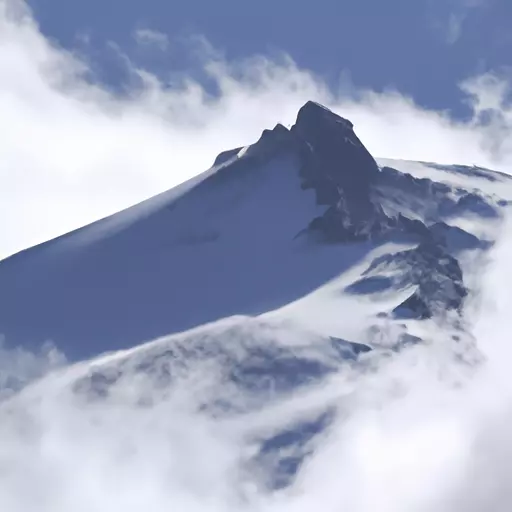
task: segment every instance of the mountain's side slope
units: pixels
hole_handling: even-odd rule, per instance
[[[233,315],[257,315],[275,310],[305,318],[304,308],[322,309],[322,328],[332,323],[334,332],[323,334],[345,337],[337,312],[339,298],[351,304],[371,303],[369,315],[411,310],[406,316],[427,317],[433,314],[434,302],[459,312],[467,290],[457,267],[460,250],[482,251],[490,244],[507,198],[478,190],[474,183],[483,177],[446,171],[446,176],[459,179],[453,183],[424,172],[413,176],[391,164],[379,166],[355,134],[351,122],[310,101],[300,111],[291,131],[280,125],[265,131],[254,145],[220,154],[213,168],[191,182],[136,207],[0,262],[0,331],[11,344],[37,344],[51,339],[73,359],[136,345],[141,342]],[[391,285],[378,293],[342,293],[352,282],[358,280],[375,258],[383,258],[379,273]],[[403,266],[428,265],[433,257],[449,261],[436,273],[403,270]],[[454,299],[447,302],[439,299],[436,282],[455,280]],[[407,277],[391,279],[387,274],[392,271]],[[480,226],[478,233],[471,233],[472,224]],[[412,251],[396,258],[392,254]],[[506,180],[489,172],[493,179]]]

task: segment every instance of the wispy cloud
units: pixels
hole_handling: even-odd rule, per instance
[[[463,24],[466,18],[467,13],[451,13],[449,17],[446,29],[446,39],[448,44],[455,44],[459,39],[462,33]]]
[[[436,14],[435,28],[440,33],[447,44],[452,45],[458,42],[463,34],[465,24],[470,16],[477,14],[478,10],[489,6],[494,0],[451,0],[440,2],[433,0],[433,4],[443,12],[443,14]]]
[[[167,50],[169,45],[169,39],[167,35],[161,32],[154,30],[146,28],[140,28],[135,31],[134,35],[135,39],[139,44],[153,46],[161,50]]]

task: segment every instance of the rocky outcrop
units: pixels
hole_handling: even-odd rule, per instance
[[[339,339],[319,336],[292,326],[268,323],[257,319],[241,318],[210,329],[206,326],[202,331],[179,334],[151,344],[139,352],[125,357],[112,364],[103,364],[75,382],[74,391],[88,400],[103,399],[129,380],[144,378],[151,389],[166,389],[187,381],[203,368],[207,368],[214,377],[207,389],[203,390],[202,411],[213,414],[229,414],[240,412],[241,403],[246,408],[256,407],[277,396],[282,396],[321,381],[338,370],[341,364],[354,362],[363,354],[371,350],[368,346]],[[298,339],[307,339],[309,344],[296,344],[282,343],[281,338],[289,338],[294,332]]]
[[[450,254],[442,245],[430,241],[421,243],[416,248],[385,256],[376,259],[365,273],[370,275],[386,273],[392,282],[393,288],[398,289],[402,288],[415,287],[415,291],[403,302],[393,310],[394,317],[405,318],[428,319],[437,314],[443,315],[447,311],[453,311],[460,312],[468,291],[463,282],[463,275],[462,270],[456,258]]]
[[[329,110],[313,102],[308,102],[299,111],[296,123],[290,131],[300,142],[300,173],[303,189],[314,189],[318,204],[328,206],[324,214],[312,220],[308,227],[309,231],[318,235],[327,242],[342,242],[367,239],[386,231],[390,226],[389,219],[373,196],[373,187],[379,175],[379,169],[374,159],[356,135],[351,122],[335,114]]]

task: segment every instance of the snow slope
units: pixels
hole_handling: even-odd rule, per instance
[[[429,235],[427,227],[440,222],[476,228],[475,236],[492,241],[502,206],[510,194],[510,179],[491,172],[404,162],[381,162],[380,168],[354,134],[351,123],[310,102],[303,107],[291,132],[280,125],[265,132],[256,144],[219,155],[213,168],[186,184],[114,216],[14,256],[0,263],[0,330],[12,345],[34,346],[51,339],[73,359],[89,357],[104,351],[126,348],[157,337],[187,329],[233,315],[257,315],[276,310],[295,311],[311,327],[311,318],[321,318],[317,329],[333,328],[333,335],[357,338],[361,315],[374,315],[381,306],[371,303],[369,312],[360,307],[362,300],[342,293],[344,287],[379,254],[412,247]],[[395,298],[388,294],[384,308],[392,309],[400,304],[400,292]],[[319,315],[304,315],[301,307],[321,309]],[[468,237],[447,227],[448,239]],[[335,310],[355,312],[340,322]]]

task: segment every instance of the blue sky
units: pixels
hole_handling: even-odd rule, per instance
[[[438,109],[450,109],[458,116],[466,114],[457,84],[465,78],[488,71],[497,71],[512,64],[512,34],[509,29],[512,22],[512,1],[501,0],[318,0],[314,2],[291,0],[261,0],[254,2],[235,0],[170,2],[162,0],[90,0],[83,2],[64,0],[30,0],[31,5],[43,32],[68,48],[77,49],[90,58],[99,79],[117,87],[126,80],[123,64],[110,43],[115,43],[132,61],[159,74],[186,72],[193,75],[200,64],[193,38],[203,37],[230,62],[257,54],[272,56],[284,51],[301,67],[311,70],[323,78],[333,87],[337,87],[341,75],[355,86],[377,90],[392,88],[412,97],[422,106]],[[142,52],[134,37],[136,30],[157,31],[168,36],[169,44],[165,52]]]

